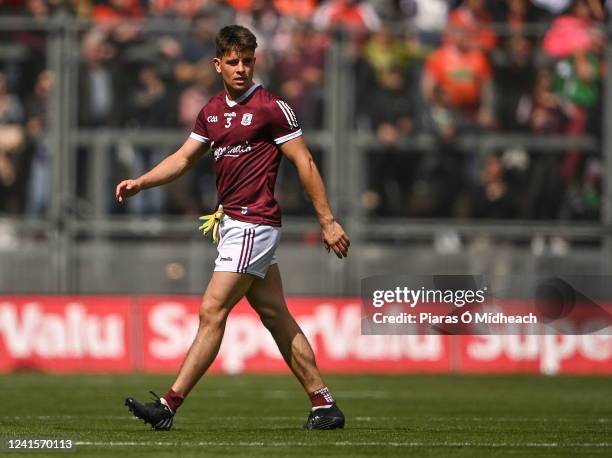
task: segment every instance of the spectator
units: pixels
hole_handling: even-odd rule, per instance
[[[300,122],[303,127],[321,127],[323,96],[322,89],[324,57],[325,59],[323,44],[316,39],[308,39],[312,35],[308,29],[294,26],[291,33],[286,51],[278,58],[271,72],[271,84],[276,90],[294,109],[300,118]]]
[[[555,90],[568,106],[567,113],[569,117],[565,133],[571,136],[579,136],[586,133],[589,119],[594,113],[594,109],[598,106],[601,75],[600,53],[603,45],[602,35],[597,29],[593,20],[601,13],[597,8],[593,9],[591,0],[574,0],[567,15],[560,16],[552,24],[543,41],[543,48],[548,54],[557,59],[555,70]],[[571,149],[565,156],[562,168],[562,175],[566,184],[571,185],[580,174],[580,164],[582,156],[579,150]]]
[[[401,11],[398,1],[380,0],[366,0],[369,5],[374,9],[379,17],[383,22],[387,26],[401,25],[402,19]]]
[[[532,91],[521,96],[518,103],[516,116],[518,123],[527,127],[531,133],[538,135],[559,134],[565,129],[566,121],[566,109],[562,99],[553,91],[553,77],[552,73],[548,68],[544,67],[539,69],[536,75]]]
[[[448,19],[449,9],[449,0],[400,0],[400,9],[405,17],[409,18],[410,23],[416,28],[420,42],[426,45],[439,47],[442,34],[446,27]]]
[[[189,24],[189,28],[178,27],[172,31],[164,31],[163,33],[149,32],[146,39],[139,45],[148,55],[147,64],[154,64],[159,73],[169,84],[169,91],[178,97],[177,91],[186,84],[190,84],[193,80],[198,62],[205,60],[210,64],[210,60],[215,54],[216,48],[214,39],[218,25],[217,17],[213,15],[213,10],[202,10],[202,2],[198,1],[186,0],[185,4],[173,3],[159,13],[167,19],[175,19]],[[192,10],[198,13],[194,16],[190,16]],[[174,87],[175,82],[179,87]]]
[[[473,201],[473,216],[479,218],[484,218],[507,219],[515,217],[517,213],[515,203],[512,198],[512,193],[509,187],[506,179],[502,159],[494,155],[486,157],[480,176],[481,181],[474,194]]]
[[[562,13],[570,4],[572,0],[531,0],[534,4],[544,9],[553,15],[557,15]]]
[[[544,38],[542,46],[545,53],[554,58],[564,58],[574,54],[589,51],[601,40],[601,35],[598,30],[595,20],[599,21],[601,12],[592,8],[590,0],[574,0],[571,4],[571,6],[567,13],[556,18],[551,25]]]
[[[537,22],[539,20],[538,16],[541,12],[528,0],[505,0],[505,8],[501,9],[502,16],[499,17],[500,22],[504,22],[510,29],[511,33],[524,35],[526,24]]]
[[[470,34],[470,39],[473,45],[485,52],[489,52],[497,45],[497,38],[491,26],[491,17],[486,4],[486,0],[463,0],[462,4],[450,13],[449,18],[449,24],[458,29],[463,29]]]
[[[92,19],[96,27],[90,32],[90,36],[97,31],[102,38],[102,41],[114,44],[113,57],[117,58],[127,49],[134,45],[138,40],[142,38],[144,11],[139,0],[110,0],[107,2],[98,4],[93,8],[92,15]]]
[[[218,24],[215,17],[206,13],[202,13],[194,18],[191,27],[190,33],[180,39],[181,56],[181,60],[194,64],[204,59],[208,60],[215,56],[216,49],[215,42],[215,35],[217,30]]]
[[[71,0],[70,2],[74,13],[76,16],[85,19],[90,18],[92,14],[93,10],[93,6],[94,0]]]
[[[94,22],[100,25],[111,27],[116,26],[127,20],[143,19],[144,13],[139,0],[108,0],[108,2],[100,3],[94,6],[91,17]]]
[[[174,105],[170,99],[167,85],[160,75],[157,69],[152,66],[146,66],[140,70],[138,77],[138,85],[133,91],[133,97],[131,101],[131,124],[137,127],[167,127],[172,125],[176,125],[175,119],[176,113],[173,109]]]
[[[564,195],[564,188],[561,178],[561,159],[558,155],[532,149],[530,153],[530,165],[526,192],[521,211],[523,217],[529,219],[555,219],[559,218]],[[517,121],[526,126],[532,134],[539,135],[559,134],[563,132],[567,123],[566,108],[561,98],[553,90],[553,73],[545,67],[538,70],[531,93],[527,93],[520,98],[517,111]],[[542,234],[535,234],[531,241],[532,253],[537,256],[542,255],[547,247],[547,240]],[[550,242],[551,250],[557,254],[561,254],[567,251],[568,246],[566,241],[560,237],[554,237]]]
[[[100,30],[94,29],[86,34],[82,43],[82,54],[84,61],[79,72],[78,97],[78,117],[80,126],[105,126],[117,124],[115,105],[119,102],[115,99],[115,70],[111,60],[115,54],[115,48],[106,41],[105,36]]]
[[[428,54],[428,50],[424,47],[412,33],[406,33],[399,36],[393,34],[387,30],[382,30],[372,34],[363,47],[361,57],[357,64],[357,93],[361,94],[381,85],[381,78],[389,69],[394,68],[403,72],[402,79],[406,85],[406,96],[412,100],[415,105],[420,103],[421,97],[418,86],[424,57]],[[362,117],[370,118],[369,105],[359,97],[357,101],[357,108]]]
[[[0,124],[0,213],[21,214],[23,210],[25,199],[26,170],[24,154],[25,138],[23,129],[18,125],[4,125]]]
[[[122,74],[117,59],[117,47],[110,44],[107,40],[107,33],[98,27],[89,31],[84,35],[81,47],[82,61],[79,67],[76,98],[77,104],[77,115],[79,127],[90,128],[107,128],[126,125],[126,119],[127,106],[129,99],[123,92],[128,92],[131,85],[131,79]],[[92,150],[87,146],[78,148],[76,166],[76,193],[85,200],[91,199],[90,190],[91,170]],[[111,161],[109,150],[104,160]],[[108,197],[107,201],[111,204],[115,200]],[[110,180],[111,176],[103,178]]]
[[[215,18],[218,27],[231,23],[235,15],[235,9],[224,0],[150,0],[148,3],[148,12],[150,16],[172,17],[188,21],[195,17],[204,14]]]
[[[191,22],[193,18],[196,18],[203,14],[210,15],[215,15],[218,21],[225,23],[226,20],[225,13],[232,8],[226,7],[216,0],[157,0],[149,3],[149,15],[175,19],[187,23]]]
[[[448,171],[454,167],[453,183],[463,187],[467,183],[468,190],[477,185],[481,178],[476,175],[477,163],[476,153],[472,151],[466,156],[460,156],[454,144],[454,137],[467,130],[491,128],[495,125],[493,110],[493,94],[492,75],[488,60],[484,52],[472,43],[470,29],[449,27],[443,45],[427,57],[421,81],[421,88],[428,120],[437,134],[440,151],[436,165],[428,168],[438,172],[437,177],[449,177]],[[462,192],[458,191],[454,197],[442,192],[437,193],[439,205],[436,207],[450,212]],[[437,161],[429,160],[433,165]]]
[[[370,100],[370,109],[372,125],[380,143],[385,144],[391,144],[396,143],[400,136],[409,134],[413,129],[413,107],[407,91],[407,85],[405,81],[404,72],[399,68],[393,67],[384,70],[379,80],[379,86],[372,89]]]
[[[533,86],[535,74],[535,68],[533,62],[533,54],[531,42],[522,34],[518,30],[502,41],[503,46],[491,54],[494,76],[496,117],[502,130],[517,130],[524,126],[516,122],[516,114],[519,101],[522,95],[529,92]]]
[[[8,91],[6,77],[4,73],[0,72],[0,125],[21,124],[24,120],[24,112],[23,107],[18,97],[14,94]]]
[[[238,11],[248,12],[253,6],[256,0],[226,0],[227,3],[233,8]]]
[[[486,56],[483,52],[471,45],[471,34],[465,29],[449,28],[444,45],[432,53],[426,60],[421,83],[421,89],[423,98],[428,105],[432,103],[436,89],[440,88],[445,94],[451,107],[462,114],[464,126],[492,127],[494,123],[493,108],[493,90],[490,65]]]
[[[365,60],[374,70],[377,76],[380,77],[390,69],[394,67],[399,67],[404,64],[405,50],[402,42],[396,39],[388,29],[383,29],[372,34],[372,35],[366,43],[363,49],[363,56]]]
[[[24,110],[18,98],[8,90],[5,75],[0,72],[0,212],[6,212],[15,214],[22,213],[25,200],[25,183],[26,159],[23,153],[25,142],[25,137],[22,125],[24,118]]]
[[[376,31],[382,27],[381,21],[377,13],[368,3],[357,0],[325,0],[318,8],[315,13],[313,20],[314,25],[319,29],[327,30],[335,26],[345,27],[345,28],[358,31]]]
[[[29,175],[27,198],[26,213],[31,216],[39,216],[45,214],[48,208],[51,185],[51,159],[49,147],[45,138],[49,101],[55,82],[55,78],[52,72],[44,69],[37,77],[33,93],[26,102],[27,114],[27,120],[26,127],[32,156]]]
[[[436,143],[434,150],[427,154],[423,162],[422,171],[419,175],[421,182],[417,189],[427,190],[429,207],[423,216],[446,217],[455,216],[457,203],[461,201],[467,201],[466,190],[466,168],[464,156],[455,143],[461,124],[461,114],[451,106],[447,95],[441,88],[437,87],[431,102],[425,111],[424,124],[425,129],[433,133]],[[460,237],[456,234],[451,237],[458,241]],[[447,231],[442,235],[449,236],[452,231]]]
[[[567,190],[565,201],[561,213],[562,218],[586,220],[598,220],[601,211],[602,171],[602,165],[599,158],[590,158],[586,162],[581,179]]]
[[[456,138],[461,124],[461,114],[450,104],[449,95],[439,86],[434,89],[434,93],[432,97],[426,114],[427,114],[425,125],[428,130],[432,131],[441,142],[447,145],[452,144]]]
[[[379,150],[369,155],[369,188],[364,194],[364,199],[375,202],[375,205],[369,205],[370,209],[384,215],[406,215],[410,209],[407,203],[409,191],[413,184],[413,178],[416,168],[417,155],[407,154],[399,150],[398,140],[413,131],[413,107],[406,84],[404,71],[397,67],[391,67],[383,70],[376,85],[368,90],[370,95],[367,99],[367,109],[371,126],[375,133]]]
[[[268,64],[265,60],[266,56],[265,50],[270,48],[274,37],[281,23],[281,18],[272,1],[273,0],[253,0],[249,8],[238,10],[236,16],[236,23],[242,24],[253,30],[257,38],[259,51],[257,54],[259,71],[263,70],[260,66]]]
[[[26,10],[24,6],[25,0],[2,0],[0,3],[0,7],[4,13],[9,15],[22,13]]]
[[[176,114],[175,105],[169,95],[168,87],[154,66],[145,66],[138,73],[138,86],[134,89],[131,104],[131,124],[141,128],[166,127],[176,124]],[[162,161],[166,154],[165,149],[153,146],[132,146],[126,144],[127,153],[132,160],[124,161],[124,165],[130,169],[129,174],[134,175],[140,175]],[[150,192],[137,196],[128,203],[128,212],[142,214],[159,214],[164,210],[166,199],[166,189],[157,188]]]
[[[548,11],[554,15],[558,15],[569,9],[574,2],[573,0],[531,0],[534,4]],[[589,9],[592,11],[597,20],[603,20],[605,14],[600,0],[587,0]],[[610,10],[610,1],[606,0],[605,2]]]
[[[10,81],[21,99],[25,100],[34,85],[36,76],[44,69],[46,60],[47,44],[47,31],[25,28],[14,31],[5,41],[11,42],[15,50],[20,48],[20,53],[23,57],[21,61],[15,60],[13,61],[9,60],[5,69]],[[49,20],[51,12],[50,8],[45,0],[26,0],[24,4],[27,14],[37,22],[43,23]]]
[[[316,9],[317,4],[317,0],[274,0],[274,5],[282,17],[289,17],[294,18],[302,22],[310,22]]]

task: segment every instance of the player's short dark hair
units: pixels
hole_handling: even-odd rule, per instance
[[[222,28],[219,32],[216,38],[216,56],[220,58],[234,50],[238,52],[250,51],[254,52],[257,47],[257,41],[255,36],[248,28],[238,25],[230,25]]]

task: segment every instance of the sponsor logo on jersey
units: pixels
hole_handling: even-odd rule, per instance
[[[212,115],[207,117],[207,122],[211,123],[215,123],[218,122],[218,117],[216,115]]]
[[[226,112],[225,114],[224,112],[224,117],[235,118],[237,116],[236,112]]]
[[[244,126],[248,126],[251,125],[251,124],[253,117],[252,113],[244,113],[241,120],[241,124]]]
[[[241,154],[250,152],[253,149],[249,142],[244,142],[238,145],[222,146],[213,149],[214,159],[216,161],[225,156],[234,157],[239,157]]]
[[[241,212],[244,216],[245,215],[248,213],[248,207],[243,207],[245,206],[241,207]]]

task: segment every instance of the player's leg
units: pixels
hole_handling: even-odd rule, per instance
[[[155,395],[156,401],[148,403],[143,403],[131,398],[126,399],[125,404],[134,415],[148,423],[155,429],[161,429],[166,430],[172,427],[174,414],[186,395],[188,394],[212,363],[217,355],[220,347],[228,314],[236,303],[241,299],[249,288],[253,280],[251,275],[232,272],[221,272],[215,271],[203,297],[199,313],[199,325],[196,336],[185,358],[174,383],[168,393],[161,400]]]
[[[250,304],[259,315],[265,327],[270,331],[285,361],[296,376],[306,391],[310,393],[325,386],[316,365],[314,353],[308,341],[289,311],[285,302],[280,274],[277,264],[273,264],[269,268],[265,278],[254,280],[246,296]]]
[[[259,315],[263,323],[272,335],[284,359],[310,397],[313,407],[305,427],[309,429],[327,429],[342,428],[344,424],[344,416],[335,403],[333,397],[324,383],[317,367],[314,353],[306,337],[289,311],[285,301],[280,272],[277,264],[271,264],[264,279],[255,278],[246,295],[249,302]]]
[[[251,285],[254,276],[232,272],[221,272],[215,271],[204,294],[199,313],[199,327],[195,338],[183,362],[172,388],[173,392],[180,393],[183,397],[188,394],[212,363],[218,354],[225,328],[227,317],[232,308],[245,294]]]

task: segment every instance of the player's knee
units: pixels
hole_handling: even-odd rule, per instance
[[[225,321],[227,317],[227,312],[226,308],[214,303],[204,300],[200,308],[199,317],[199,323],[200,327],[208,327],[221,326]]]
[[[285,317],[283,308],[265,308],[258,311],[259,316],[264,326],[269,330],[273,330],[282,325]]]

